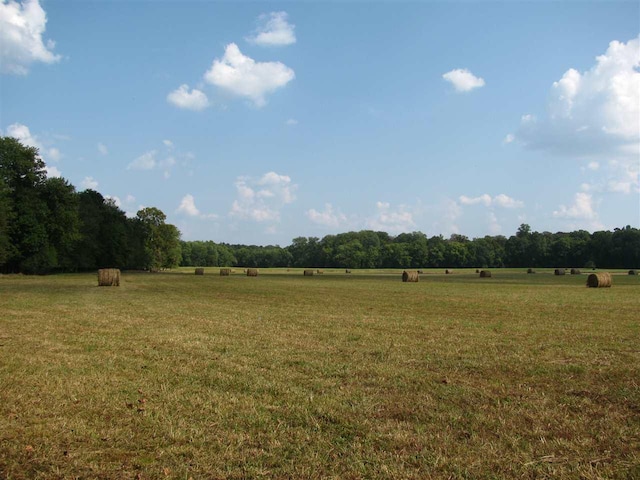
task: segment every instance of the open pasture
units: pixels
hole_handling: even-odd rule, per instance
[[[613,478],[640,478],[640,277],[614,271],[613,288],[586,289],[586,274],[553,276],[553,269],[519,270],[492,270],[492,278],[481,278],[472,270],[425,270],[418,283],[401,283],[401,271],[352,271],[325,269],[323,274],[305,277],[302,269],[259,270],[258,277],[247,277],[239,267],[228,276],[219,276],[219,268],[206,268],[203,276],[185,268],[167,274],[122,273],[120,287],[98,287],[95,273],[52,276],[0,276],[0,477],[9,479],[56,478],[390,478]]]

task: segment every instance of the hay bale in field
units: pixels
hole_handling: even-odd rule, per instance
[[[571,275],[580,275],[581,273],[581,271],[579,269],[573,268],[570,271]]]
[[[587,282],[587,287],[593,288],[597,288],[612,287],[612,278],[610,273],[606,272],[600,272],[594,273],[588,275]]]
[[[475,273],[480,273],[480,270],[478,269],[477,268]]]
[[[204,275],[204,268],[196,268],[195,271],[195,275]]]
[[[322,273],[323,275],[324,271],[320,269],[316,270],[316,273],[321,275]]]
[[[120,273],[121,273],[119,269],[98,269],[98,286],[120,286]]]
[[[480,272],[480,278],[491,278],[492,276],[491,272],[487,270],[483,270],[481,271]]]
[[[405,282],[418,282],[419,280],[419,275],[417,271],[408,271],[404,270],[402,276],[402,281]]]
[[[247,276],[253,277],[257,277],[258,275],[258,269],[254,268],[249,268],[245,271],[247,272]]]
[[[313,276],[314,274],[314,270],[304,270],[303,273],[304,276]]]
[[[445,270],[445,274],[453,274],[453,270],[447,269]]]
[[[554,275],[558,276],[561,275],[565,275],[565,269],[555,269],[554,271]]]
[[[637,271],[633,269],[628,271],[628,275],[637,275]]]
[[[220,271],[220,276],[229,276],[231,272],[231,269],[229,268],[221,268]]]
[[[345,269],[345,273],[347,274],[351,274],[352,273],[350,269]]]
[[[424,273],[423,270],[418,270],[417,273],[419,274],[423,274]]]
[[[527,270],[527,274],[533,274],[537,273],[531,268],[530,268]]]

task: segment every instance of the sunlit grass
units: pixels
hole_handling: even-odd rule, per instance
[[[95,275],[65,275],[46,277],[0,276],[0,476],[10,478],[325,478],[632,478],[640,473],[640,283],[637,276],[615,275],[612,289],[586,289],[586,275],[555,277],[549,269],[530,276],[519,270],[493,271],[493,278],[479,279],[473,270],[461,270],[446,276],[442,270],[425,270],[419,283],[403,284],[398,270],[344,273],[343,269],[324,269],[324,274],[303,278],[301,269],[262,270],[257,278],[246,278],[238,267],[230,277],[219,277],[218,269],[207,268],[204,276],[194,276],[192,268],[157,275],[124,273],[121,287],[98,287]]]

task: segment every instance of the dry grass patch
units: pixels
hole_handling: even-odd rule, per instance
[[[640,462],[638,312],[640,301],[638,277],[618,276],[615,289],[586,290],[583,279],[567,277],[560,286],[552,275],[500,274],[491,282],[476,282],[475,275],[427,276],[409,290],[394,275],[326,275],[322,282],[304,282],[300,275],[272,275],[262,270],[260,282],[248,281],[242,276],[193,278],[193,268],[189,275],[124,273],[120,289],[97,289],[93,275],[0,278],[0,289],[0,476],[4,478],[388,478],[627,478]]]

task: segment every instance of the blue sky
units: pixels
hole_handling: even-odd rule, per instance
[[[295,236],[316,236],[362,229],[384,230],[392,234],[418,230],[430,235],[459,233],[472,237],[514,233],[522,222],[539,231],[599,230],[640,224],[640,4],[634,2],[281,2],[1,1],[0,8],[0,131],[39,148],[51,175],[62,175],[80,190],[91,187],[112,198],[131,216],[142,206],[158,206],[181,231],[183,239],[236,243],[288,245]]]

